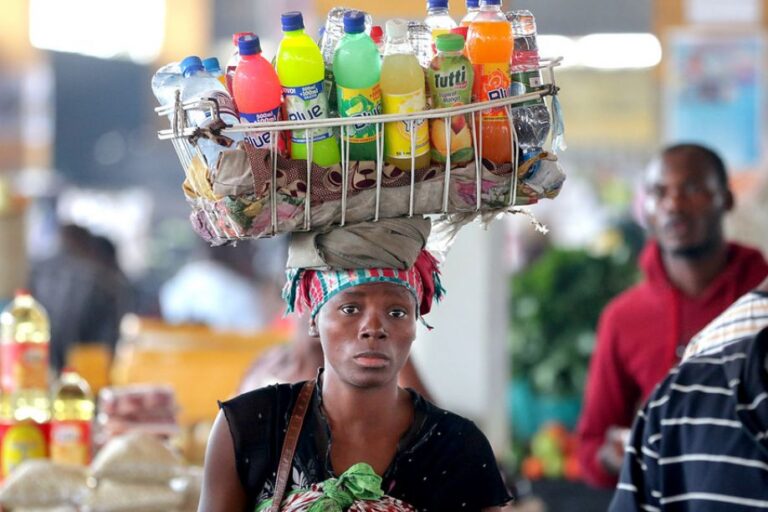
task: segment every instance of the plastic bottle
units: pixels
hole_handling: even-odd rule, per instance
[[[222,85],[226,87],[226,77],[220,66],[219,60],[215,57],[205,58],[202,62],[205,70],[205,71],[215,78],[220,81]]]
[[[236,70],[233,80],[234,97],[239,107],[241,122],[246,123],[274,122],[278,120],[281,106],[282,91],[276,71],[262,55],[259,37],[246,35],[240,39],[239,46],[240,62]],[[250,132],[245,136],[247,140],[257,148],[269,150],[271,142],[271,132]],[[281,137],[276,137],[280,152],[282,152]]]
[[[160,105],[167,105],[175,102],[175,91],[181,88],[182,75],[180,66],[178,62],[173,62],[163,66],[155,72],[151,80],[151,88],[157,100]]]
[[[473,97],[475,102],[501,99],[509,96],[510,89],[509,66],[513,51],[512,28],[500,8],[501,0],[482,0],[480,9],[470,24],[467,41],[467,54],[475,69],[475,79]],[[478,128],[482,146],[475,149],[481,153],[481,157],[499,164],[511,162],[510,128],[505,108],[494,108],[483,111],[477,115]],[[478,127],[481,118],[483,123],[482,130]]]
[[[334,7],[328,13],[324,28],[320,47],[325,65],[325,89],[328,95],[330,117],[336,117],[338,113],[336,101],[337,101],[336,85],[333,73],[333,62],[335,50],[339,42],[344,35],[344,30],[343,19],[345,14],[353,9],[338,7]],[[366,32],[369,32],[372,25],[372,18],[365,12],[365,20]]]
[[[479,10],[480,0],[466,0],[466,4],[467,12],[458,25],[468,27],[476,14]]]
[[[448,0],[427,0],[427,16],[424,22],[431,31],[432,38],[434,43],[438,35],[445,34],[458,25],[450,15],[448,7]]]
[[[225,74],[225,84],[230,94],[234,97],[233,82],[235,71],[240,61],[240,56],[238,43],[240,38],[246,36],[256,37],[256,35],[252,32],[238,32],[233,35],[232,40],[234,48],[232,53],[227,63]]]
[[[52,390],[52,409],[50,455],[52,462],[85,466],[90,463],[92,452],[92,423],[94,415],[94,401],[90,387],[86,381],[72,369],[65,368]]]
[[[22,290],[17,293],[15,298],[0,314],[0,365],[3,391],[8,395],[12,417],[17,421],[28,419],[41,423],[48,421],[50,417],[50,404],[48,390],[48,375],[50,330],[48,316],[44,308],[27,292]]]
[[[384,114],[419,112],[426,108],[425,75],[408,41],[408,21],[396,19],[386,22],[387,39],[381,74],[381,85]],[[428,125],[424,120],[385,123],[385,156],[387,161],[402,170],[412,170],[412,157],[415,157],[415,169],[427,167],[430,162]],[[415,144],[412,151],[411,136],[411,129],[415,130]]]
[[[220,119],[228,125],[239,125],[239,117],[233,100],[226,88],[221,82],[205,71],[201,59],[196,56],[191,56],[182,60],[180,65],[183,77],[181,84],[181,99],[185,102],[197,99],[212,99],[217,102]],[[216,164],[219,154],[224,148],[213,141],[204,138],[199,140],[198,144],[210,168]],[[207,109],[193,109],[187,111],[188,120],[193,126],[204,127],[213,122],[213,117]],[[237,141],[243,139],[242,133],[227,134],[227,136]]]
[[[18,291],[14,300],[0,313],[0,377],[3,391],[0,424],[0,477],[5,478],[18,465],[27,460],[46,457],[50,423],[50,401],[48,391],[49,346],[50,332],[48,316],[43,307],[26,291]]]
[[[514,50],[510,68],[511,78],[511,95],[521,95],[538,90],[542,85],[542,78],[539,66],[539,56],[536,35],[536,26],[535,19],[531,12],[526,10],[509,11],[506,15],[511,24],[514,38]],[[524,150],[531,148],[539,148],[543,146],[548,136],[550,128],[550,121],[549,112],[543,99],[540,98],[523,103],[512,110],[519,143]]]
[[[381,60],[378,49],[372,38],[365,34],[364,14],[358,11],[351,11],[346,14],[344,20],[346,34],[338,44],[334,58],[333,71],[337,85],[337,105],[341,117],[364,117],[382,114],[382,95],[380,86],[381,72]],[[350,144],[349,155],[350,160],[376,160],[376,129],[374,124],[363,123],[344,127],[345,139]]]
[[[424,22],[409,21],[408,24],[408,41],[419,63],[424,69],[428,68],[435,53],[431,30]]]
[[[328,102],[324,87],[325,68],[321,53],[315,42],[305,32],[302,14],[296,11],[281,14],[281,22],[284,35],[279,46],[276,59],[276,68],[282,89],[288,119],[298,121],[324,119],[328,118]],[[293,130],[291,137],[291,157],[295,159],[306,159],[308,152],[308,144],[313,142],[312,161],[318,165],[326,167],[339,163],[340,157],[338,143],[331,128],[318,128],[309,131],[303,130]]]
[[[464,46],[464,38],[458,34],[442,34],[437,37],[436,44],[438,52],[428,71],[428,82],[433,108],[440,108],[465,105],[471,103],[474,71],[470,62],[462,53]],[[450,126],[451,134],[450,147],[447,143],[444,119],[439,118],[430,120],[431,157],[434,161],[445,162],[449,151],[452,163],[461,164],[471,161],[474,155],[472,147],[471,122],[468,115],[456,115],[451,118]]]

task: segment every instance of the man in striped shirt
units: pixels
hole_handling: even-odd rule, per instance
[[[620,478],[610,511],[694,511],[704,512],[768,510],[768,326],[757,334],[733,342],[712,353],[695,355],[670,372],[666,379],[658,386],[636,418],[626,453]]]
[[[684,361],[695,355],[711,354],[734,342],[757,332],[764,327],[768,326],[768,277],[755,289],[740,298],[695,336],[687,346],[682,359]]]

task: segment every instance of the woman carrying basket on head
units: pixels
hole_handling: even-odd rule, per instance
[[[423,249],[407,269],[381,268],[334,270],[293,269],[284,293],[290,310],[310,310],[310,332],[322,342],[325,363],[314,382],[272,386],[249,392],[221,404],[221,410],[213,426],[206,458],[200,512],[274,510],[274,495],[282,496],[279,511],[496,511],[511,500],[501,477],[488,441],[472,422],[433,405],[413,391],[397,387],[398,373],[406,361],[416,334],[416,323],[442,294],[436,260]]]

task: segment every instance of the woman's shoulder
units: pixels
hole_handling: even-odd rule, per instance
[[[455,434],[468,435],[473,437],[478,436],[485,440],[485,436],[473,421],[453,412],[442,408],[436,405],[412,390],[410,391],[414,397],[414,402],[417,415],[421,415],[425,424],[449,429],[449,433]]]
[[[246,392],[219,403],[220,408],[224,411],[230,423],[234,420],[242,424],[252,424],[256,421],[266,418],[282,418],[290,411],[303,386],[304,382],[297,383],[274,384]]]

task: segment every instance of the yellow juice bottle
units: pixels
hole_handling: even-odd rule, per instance
[[[408,26],[406,20],[389,20],[386,25],[387,39],[381,71],[381,86],[384,114],[402,114],[426,110],[425,75],[408,41]],[[412,121],[393,122],[385,124],[385,157],[387,162],[402,170],[410,170],[412,166],[412,157],[415,157],[414,169],[430,166],[430,149],[428,124],[424,119]],[[413,145],[411,139],[411,129],[416,133]]]

